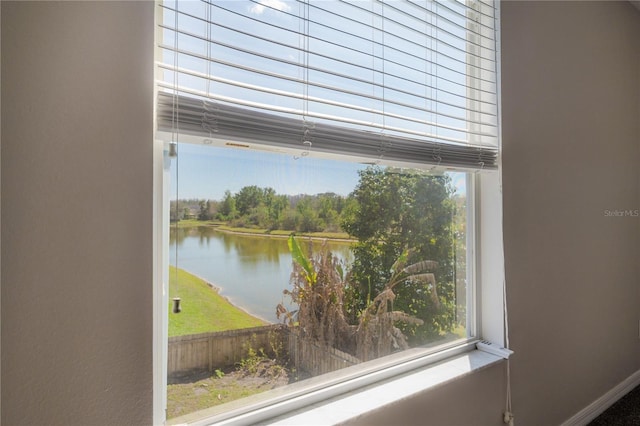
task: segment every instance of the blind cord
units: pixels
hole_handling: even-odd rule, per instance
[[[504,259],[505,252],[504,247],[504,232],[502,232],[502,257],[503,261],[502,268],[503,305],[504,333],[505,347],[510,350],[509,323],[506,278],[506,271]],[[505,411],[503,415],[503,422],[510,426],[514,426],[515,422],[515,417],[513,413],[511,386],[510,359],[506,359],[506,392]],[[502,143],[501,130],[499,130],[498,139],[498,180],[500,197],[502,197],[503,193],[502,150]],[[494,51],[496,61],[499,70],[500,61],[499,52],[500,47],[499,42],[499,30],[497,30],[494,42]],[[500,10],[498,5],[494,20],[495,29],[499,29],[499,16]],[[504,231],[504,221],[503,206],[499,209],[500,221],[501,226]],[[498,129],[501,129],[501,115],[501,105],[498,100]],[[497,94],[499,99],[500,93],[500,79],[498,74]]]
[[[510,426],[514,426],[514,417],[512,409],[511,381],[510,368],[510,359],[507,357],[506,364],[506,399],[505,410],[503,419],[504,423]],[[507,300],[506,271],[504,265],[504,235],[503,238],[502,250],[503,266],[503,312],[504,324],[505,348],[510,349],[509,330],[508,307]],[[499,186],[500,194],[503,195],[502,186],[502,167],[500,163],[498,167],[499,179]],[[504,224],[502,208],[500,210],[500,223],[504,229]]]
[[[178,149],[179,127],[179,114],[180,110],[179,105],[178,80],[178,66],[179,62],[178,55],[179,39],[177,30],[174,33],[174,45],[176,50],[174,53],[174,70],[173,77],[174,83],[173,96],[174,110],[172,128],[172,139],[170,143],[175,146],[175,195],[175,216],[174,231],[176,240],[175,247],[175,258],[174,281],[176,284],[178,281],[178,269],[179,265],[177,240],[179,229],[178,223],[179,221],[179,162]],[[176,1],[174,16],[174,24],[176,29],[179,28],[179,10],[179,2]]]
[[[386,64],[385,53],[386,48],[385,39],[385,3],[381,1],[381,42],[382,46],[381,59],[382,92],[382,105],[381,109],[382,113],[382,123],[380,135],[380,154],[378,158],[378,162],[381,162],[386,154],[388,141],[385,137],[386,125],[386,111],[387,107],[386,92],[386,79],[385,62]]]

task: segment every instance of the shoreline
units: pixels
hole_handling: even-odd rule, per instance
[[[250,228],[241,228],[247,231],[241,230],[225,229],[226,225],[219,224],[203,223],[202,224],[190,222],[182,225],[178,221],[178,228],[183,229],[204,227],[205,228],[210,228],[218,232],[236,235],[243,235],[257,237],[287,239],[289,238],[291,234],[295,234],[295,231],[291,231],[287,234],[275,234],[269,233],[263,230],[265,232],[253,232],[259,230],[254,230]],[[304,239],[309,239],[313,241],[324,241],[344,243],[354,243],[359,241],[354,238],[346,238],[297,234],[296,237]],[[173,224],[170,225],[170,229],[174,229]]]
[[[235,308],[246,313],[246,314],[262,321],[266,324],[276,324],[258,315],[251,312],[247,309],[235,303],[227,296],[220,292],[225,289],[218,285],[214,284],[208,280],[186,269],[178,267],[170,264],[169,266],[174,269],[183,271],[195,277],[203,282],[225,300]]]
[[[221,229],[215,225],[210,227],[219,232],[237,235],[244,235],[258,237],[288,239],[291,235],[279,234],[258,233],[252,232],[237,231],[226,229]],[[350,243],[357,242],[357,239],[341,238],[322,237],[318,236],[300,235],[294,235],[301,239],[305,239],[315,241],[325,241],[346,243]]]

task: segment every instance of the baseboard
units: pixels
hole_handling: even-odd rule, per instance
[[[582,426],[586,425],[600,415],[608,408],[640,384],[640,370],[638,370],[619,384],[566,421],[561,426]]]

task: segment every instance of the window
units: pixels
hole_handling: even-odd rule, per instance
[[[180,406],[168,415],[178,416],[235,398],[231,385],[213,393],[209,389],[241,374],[266,377],[255,390],[277,384],[300,383],[251,398],[259,407],[354,377],[364,377],[388,365],[399,365],[451,347],[466,350],[477,336],[492,337],[486,324],[502,324],[479,307],[497,300],[487,285],[479,292],[477,283],[499,279],[499,261],[487,268],[479,253],[496,253],[477,231],[498,228],[490,189],[497,189],[498,137],[496,42],[496,11],[493,5],[479,1],[453,2],[302,1],[262,0],[258,1],[166,1],[158,4],[158,49],[157,136],[164,143],[165,190],[161,201],[165,214],[162,263],[168,265],[168,319],[169,349],[165,354],[172,383],[189,368],[207,368],[209,380],[185,387],[193,398],[187,398],[171,383],[169,399]],[[198,414],[205,417],[238,406],[236,402]],[[205,287],[204,281],[216,286],[219,293]],[[347,366],[339,375],[331,371]]]

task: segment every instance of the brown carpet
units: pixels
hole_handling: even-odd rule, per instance
[[[618,401],[603,413],[591,422],[588,426],[640,426],[640,385],[633,390]]]

